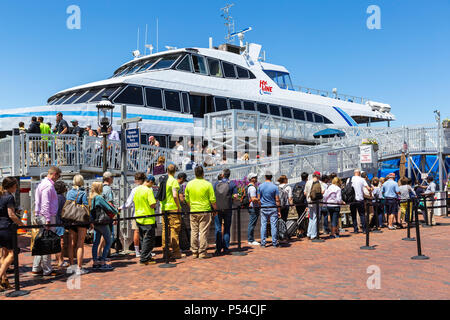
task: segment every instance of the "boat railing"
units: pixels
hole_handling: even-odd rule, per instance
[[[334,93],[329,91],[317,89],[310,88],[296,85],[294,85],[293,88],[296,92],[297,91],[309,94],[319,95],[323,97],[326,97],[344,101],[347,102],[362,104],[366,104],[366,102],[370,101],[370,99],[346,94]]]

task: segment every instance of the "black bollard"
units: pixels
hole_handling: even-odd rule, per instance
[[[315,242],[320,243],[324,242],[325,240],[320,238],[320,234],[319,229],[321,213],[320,210],[320,205],[318,200],[315,204],[316,210],[317,229],[317,235],[315,239],[311,240],[311,242]]]
[[[450,200],[448,190],[446,193],[445,203],[446,205],[446,214],[444,218],[448,219],[449,217],[450,219],[449,212],[449,206]]]
[[[366,237],[366,242],[365,246],[360,247],[361,250],[375,250],[375,248],[374,246],[370,246],[369,241],[370,241],[369,236],[370,232],[369,223],[369,206],[367,202],[366,201],[364,202],[365,208],[365,219]]]
[[[7,297],[13,298],[27,295],[31,292],[27,290],[20,290],[20,285],[19,264],[19,253],[18,242],[17,229],[18,229],[16,224],[13,224],[13,234],[14,232],[13,239],[14,261],[14,271],[15,283],[15,287],[14,291],[10,292],[5,295]]]
[[[430,259],[428,256],[422,255],[421,245],[420,234],[420,225],[418,215],[418,208],[416,208],[415,212],[415,216],[416,224],[415,222],[416,229],[417,247],[418,255],[416,256],[411,257],[411,259],[416,260],[425,260]]]
[[[247,255],[247,253],[242,251],[241,244],[241,210],[240,206],[237,210],[237,229],[238,247],[237,251],[232,252],[232,255],[239,256],[243,256]]]
[[[164,225],[165,235],[165,239],[161,239],[166,242],[165,243],[164,254],[165,263],[158,266],[161,268],[172,268],[176,267],[176,264],[172,264],[170,263],[169,250],[169,227],[168,214],[165,210],[163,213]]]
[[[411,228],[411,221],[413,217],[412,218],[411,209],[411,201],[412,200],[408,199],[407,204],[407,211],[405,217],[407,216],[408,217],[407,232],[407,237],[402,239],[402,240],[407,241],[415,241],[415,238],[411,238],[410,230]]]
[[[431,215],[429,220],[428,213],[427,202],[425,197],[423,197],[424,208],[424,216],[425,224],[422,224],[422,227],[429,228],[431,227],[432,221],[428,221],[432,218]]]

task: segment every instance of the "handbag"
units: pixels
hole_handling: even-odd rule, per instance
[[[39,233],[34,240],[32,251],[32,256],[40,256],[54,254],[61,252],[61,238],[54,232],[50,230],[42,229]]]
[[[94,197],[92,208],[92,215],[94,218],[94,224],[101,225],[109,225],[112,221],[112,219],[104,209],[95,205],[95,199]]]
[[[79,193],[78,191],[78,193],[75,200],[73,201],[66,201],[63,207],[61,214],[61,219],[67,222],[88,223],[89,223],[90,219],[89,211],[87,207],[83,204],[78,204],[77,201]]]

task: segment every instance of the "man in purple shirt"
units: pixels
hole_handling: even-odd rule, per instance
[[[51,167],[48,171],[48,175],[38,186],[35,195],[35,223],[41,225],[55,224],[56,222],[58,210],[58,199],[54,184],[61,176],[61,170],[57,167]],[[33,275],[42,275],[45,277],[59,275],[55,272],[53,272],[51,262],[51,255],[47,255],[43,256],[35,256],[34,258],[32,272]],[[53,227],[47,227],[45,228],[54,231],[57,229]]]

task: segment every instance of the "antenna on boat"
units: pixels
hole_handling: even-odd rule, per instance
[[[220,9],[223,12],[221,16],[222,17],[225,19],[225,25],[227,28],[227,37],[225,38],[227,41],[227,43],[231,43],[233,38],[232,38],[231,34],[234,33],[235,29],[235,24],[230,12],[231,7],[235,6],[234,5],[234,3],[230,4],[227,4],[225,7]]]
[[[139,51],[139,40],[140,30],[138,26],[137,31],[137,45],[136,50]]]
[[[145,40],[144,51],[144,56],[146,55],[147,47],[148,31],[148,25],[146,24]]]
[[[150,52],[150,55],[152,55],[153,51],[154,48],[152,44],[146,44],[146,48],[148,48]]]
[[[237,36],[239,39],[240,43],[240,47],[244,47],[244,41],[245,33],[246,33],[253,30],[252,29],[250,26],[249,28],[247,28],[238,32],[232,33],[230,36],[234,38],[235,37]]]
[[[156,22],[156,34],[157,38],[156,36],[157,48],[157,52],[159,52],[159,22],[157,17]]]

